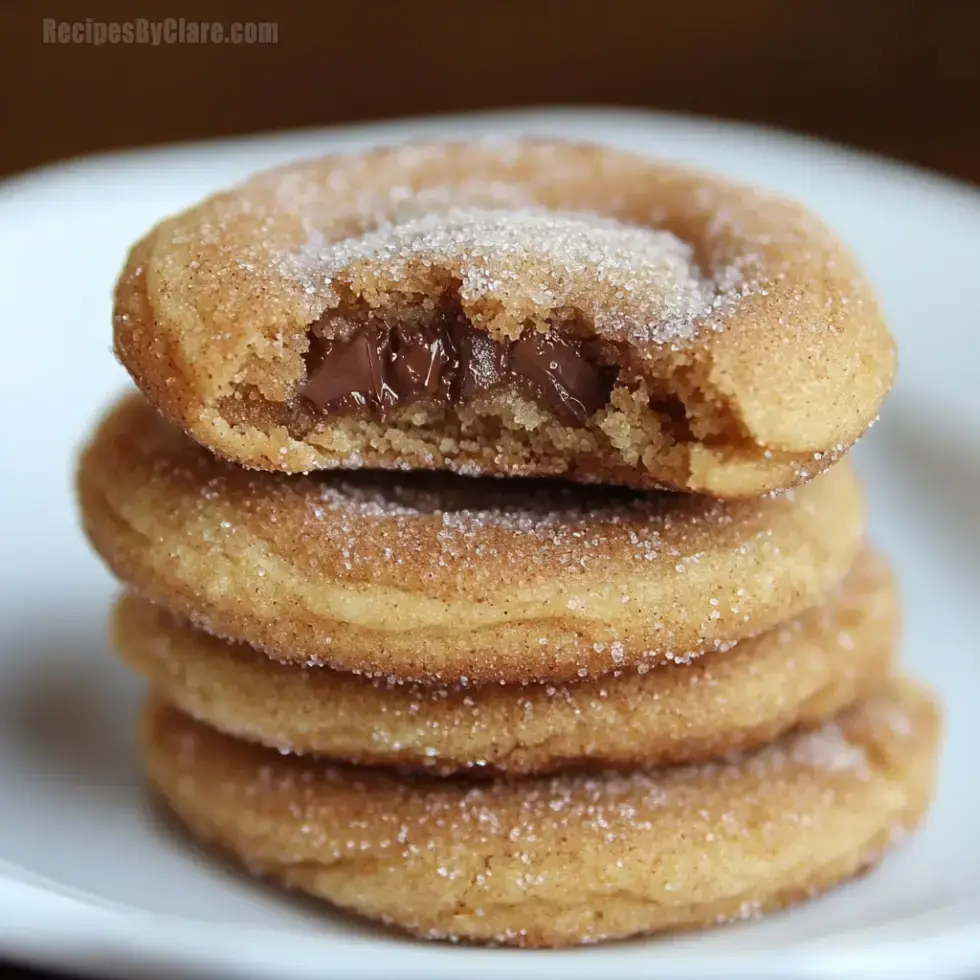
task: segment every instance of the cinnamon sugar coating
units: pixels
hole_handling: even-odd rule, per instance
[[[845,575],[861,545],[864,507],[850,466],[840,465],[802,488],[752,500],[722,501],[696,496],[418,474],[374,472],[296,476],[249,471],[214,457],[164,421],[142,398],[122,401],[103,421],[81,461],[78,484],[84,526],[95,548],[124,582],[215,634],[250,644],[281,660],[422,681],[466,684],[585,678],[629,666],[679,661],[757,634],[819,603]]]
[[[738,498],[803,482],[833,463],[871,424],[894,375],[895,350],[868,284],[845,248],[819,220],[797,205],[767,193],[614,149],[544,140],[412,145],[302,162],[261,175],[159,225],[134,247],[117,288],[115,315],[115,350],[148,398],[195,439],[229,458],[253,467],[293,472],[361,466],[452,470],[468,474],[561,475],[575,480],[647,487],[661,485]],[[558,337],[595,368],[588,399],[575,393],[583,371],[542,366],[528,378],[520,365],[464,393],[474,369],[444,327],[459,323],[505,347],[522,337]],[[381,338],[382,352],[346,400],[332,379],[322,404],[303,396],[315,366],[310,348],[343,345],[365,328]],[[396,336],[417,354],[438,334],[440,369],[466,377],[395,393]],[[334,375],[354,368],[338,354]]]
[[[116,606],[112,633],[121,657],[172,704],[216,729],[287,752],[314,753],[358,764],[406,766],[444,774],[464,770],[474,774],[546,772],[582,764],[621,768],[699,761],[768,742],[794,726],[816,726],[882,684],[892,663],[899,618],[895,586],[882,559],[865,551],[839,590],[822,606],[723,653],[710,653],[688,664],[621,670],[600,679],[559,684],[497,685],[442,688],[369,679],[321,667],[281,666],[242,645],[216,639],[135,596],[125,595]]]
[[[917,825],[932,795],[939,734],[938,710],[929,695],[908,681],[893,681],[853,709],[814,731],[790,735],[758,750],[705,765],[478,782],[406,776],[289,756],[220,734],[156,700],[149,703],[143,719],[142,749],[150,780],[162,797],[198,837],[232,854],[253,872],[426,938],[533,946],[563,946],[713,924],[754,916],[803,900],[876,864],[886,849]]]

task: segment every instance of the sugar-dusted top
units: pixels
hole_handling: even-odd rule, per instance
[[[225,399],[258,394],[272,406],[291,405],[305,380],[311,328],[346,299],[384,309],[386,322],[398,322],[398,302],[433,303],[440,293],[453,292],[475,327],[512,337],[530,324],[540,331],[571,321],[598,346],[603,364],[615,363],[655,391],[681,374],[720,421],[714,430],[737,433],[741,443],[804,456],[854,442],[872,419],[894,373],[894,351],[870,288],[845,247],[817,217],[792,201],[717,177],[608,147],[540,139],[413,144],[303,161],[260,175],[160,224],[134,248],[118,285],[115,311],[116,351],[153,403],[203,443],[237,458],[244,434],[261,439],[261,450],[247,461],[292,470],[321,467],[321,456],[300,438],[286,447],[288,458],[272,457],[274,436],[254,420],[219,419]]]
[[[820,526],[854,507],[855,477],[846,463],[803,488],[744,500],[720,500],[703,496],[573,484],[555,480],[473,478],[426,472],[355,470],[289,478],[244,469],[214,457],[165,424],[143,400],[134,397],[122,403],[106,420],[103,430],[104,470],[137,474],[137,483],[179,501],[199,535],[215,541],[257,528],[267,545],[288,556],[291,567],[328,568],[354,579],[457,588],[463,582],[470,595],[478,595],[478,588],[577,577],[605,568],[641,570],[644,581],[681,576],[720,555],[763,561],[780,555],[780,536],[801,525]]]
[[[539,209],[499,210],[454,206],[444,212],[429,212],[400,223],[387,222],[359,236],[331,241],[316,229],[301,247],[284,255],[278,267],[284,276],[296,277],[307,293],[322,293],[334,303],[341,302],[333,284],[338,278],[372,300],[385,290],[408,293],[432,290],[433,285],[453,281],[463,308],[513,337],[527,320],[541,322],[557,311],[576,311],[600,334],[633,342],[660,343],[689,338],[699,317],[724,301],[717,282],[706,277],[694,261],[692,247],[670,232],[639,226],[588,212],[551,212]]]
[[[165,717],[169,737],[179,737],[185,760],[233,757],[247,763],[249,796],[287,797],[320,830],[343,825],[335,807],[369,820],[353,830],[371,828],[382,838],[390,827],[403,830],[392,839],[403,845],[429,847],[435,839],[478,845],[503,838],[531,849],[541,841],[537,857],[544,857],[550,834],[572,831],[587,845],[590,838],[610,845],[619,839],[636,841],[653,828],[658,815],[670,809],[690,827],[694,840],[704,840],[706,832],[739,839],[758,832],[758,815],[773,798],[796,801],[788,810],[771,815],[789,823],[789,833],[838,796],[899,766],[916,740],[921,748],[936,737],[936,709],[928,694],[910,681],[893,680],[871,697],[818,729],[789,735],[763,747],[706,763],[633,771],[575,772],[510,781],[471,782],[463,778],[399,777],[382,770],[364,770],[295,756],[278,759],[263,749],[241,746],[171,711]],[[884,711],[903,720],[903,726],[883,726],[876,720]],[[377,840],[365,832],[360,850],[373,851]],[[256,764],[274,758],[276,766]]]

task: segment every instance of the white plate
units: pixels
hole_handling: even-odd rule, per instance
[[[543,976],[756,977],[893,976],[928,972],[933,977],[980,976],[980,858],[974,754],[980,746],[980,667],[974,623],[980,592],[980,308],[975,285],[980,272],[980,194],[946,180],[846,150],[758,129],[638,113],[565,111],[434,120],[215,143],[87,159],[37,172],[0,186],[0,461],[0,862],[0,955],[95,974],[290,978],[333,976],[448,977]],[[696,936],[549,953],[459,948],[410,941],[246,880],[177,841],[146,804],[130,732],[140,689],[107,653],[103,621],[114,586],[79,534],[70,491],[74,452],[98,412],[126,380],[109,353],[110,290],[128,245],[159,217],[257,169],[299,155],[421,135],[474,133],[490,130],[561,134],[606,141],[699,164],[794,194],[820,211],[855,248],[878,285],[902,352],[901,378],[881,423],[856,453],[870,487],[875,537],[900,566],[909,611],[905,662],[940,689],[949,718],[939,798],[924,831],[873,875],[793,912]]]

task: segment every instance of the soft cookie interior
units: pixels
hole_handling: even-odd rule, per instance
[[[690,476],[692,446],[730,458],[763,458],[728,405],[671,339],[686,339],[695,319],[725,304],[717,285],[699,270],[688,247],[669,232],[640,228],[593,216],[469,209],[384,228],[283,262],[283,272],[309,279],[310,289],[328,281],[333,304],[298,339],[302,368],[294,357],[277,378],[267,363],[253,369],[254,383],[239,384],[220,406],[225,418],[239,424],[283,424],[291,437],[330,452],[362,453],[365,446],[424,465],[457,462],[482,471],[481,456],[510,472],[618,471],[632,483],[638,468],[651,481],[684,486]],[[636,344],[654,340],[663,346],[655,359]],[[501,295],[491,284],[510,278],[511,288]]]

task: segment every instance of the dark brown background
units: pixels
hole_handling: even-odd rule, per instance
[[[0,176],[78,153],[164,141],[411,114],[546,103],[613,104],[653,107],[765,122],[829,137],[907,159],[980,183],[980,3],[975,0],[437,0],[347,0],[343,2],[197,2],[97,0],[0,0]],[[197,20],[277,20],[279,42],[273,46],[57,46],[42,44],[42,19],[115,21],[183,16]]]
[[[453,0],[365,0],[290,2],[144,0],[0,0],[2,31],[0,35],[0,175],[50,160],[111,147],[332,122],[474,108],[559,102],[648,106],[760,121],[828,136],[980,181],[980,4],[974,0]],[[42,44],[42,18],[124,20],[136,17],[279,21],[279,44],[268,46],[59,46]]]

